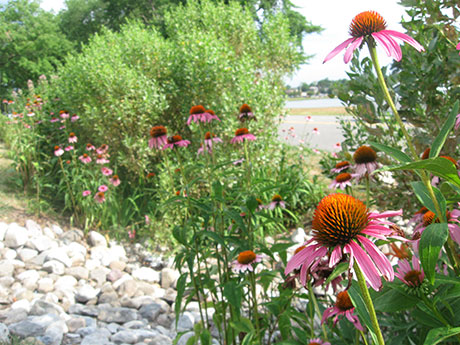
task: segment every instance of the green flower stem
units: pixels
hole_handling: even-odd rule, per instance
[[[369,52],[376,72],[378,77],[378,80],[384,94],[385,99],[389,105],[392,110],[397,121],[401,129],[406,140],[412,155],[414,159],[419,158],[412,143],[412,141],[401,119],[394,103],[391,97],[389,92],[382,72],[379,64],[376,49],[374,43],[368,43]]]
[[[308,289],[310,297],[311,302],[312,301],[317,314],[321,321],[322,315],[318,305],[317,300],[312,288],[311,283],[312,282],[308,281]],[[321,324],[324,338],[325,341],[328,341],[328,338],[326,329],[324,324],[323,323]]]
[[[384,94],[385,99],[391,108],[405,138],[413,159],[418,160],[419,158],[411,139],[404,124],[401,119],[394,103],[390,95],[379,64],[376,50],[374,42],[368,42],[368,46],[373,65],[378,77],[378,80]],[[440,217],[440,219],[445,219],[445,215],[442,214],[441,209],[434,193],[429,177],[423,169],[421,172],[421,178],[427,189],[434,204],[436,212]],[[460,260],[453,250],[453,246],[445,246],[445,249],[448,255],[449,260],[458,276],[460,272]]]
[[[370,178],[368,173],[367,172],[365,176],[366,184],[366,207],[369,208],[370,200]]]
[[[361,270],[355,261],[353,266],[355,271],[358,282],[362,295],[364,301],[368,310],[372,324],[374,330],[373,330],[377,337],[378,343],[379,345],[383,345],[385,344],[377,318],[373,303],[367,287],[365,278]]]
[[[69,191],[73,208],[77,223],[79,223],[78,211],[76,205],[76,204],[71,186],[70,185],[69,179],[67,174],[64,168],[62,159],[60,158],[62,157],[58,157],[59,163],[65,178],[66,184]]]
[[[368,344],[367,340],[363,331],[359,331],[362,337],[365,344],[365,345],[369,345]]]
[[[260,333],[259,319],[258,310],[258,305],[256,291],[256,286],[255,275],[254,271],[251,271],[249,275],[250,279],[251,289],[253,301],[253,319],[255,320],[256,330],[256,339],[258,339],[259,344],[261,344]]]

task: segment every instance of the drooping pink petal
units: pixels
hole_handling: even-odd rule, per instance
[[[302,268],[300,274],[300,279],[301,283],[305,286],[306,282],[306,274],[307,270],[317,258],[323,257],[327,252],[329,250],[325,247],[319,247],[319,248],[308,257],[307,257],[302,266]]]
[[[353,323],[356,328],[361,331],[364,331],[364,329],[359,320],[357,316],[357,315],[354,314],[354,310],[356,309],[352,308],[354,309],[347,310],[345,314],[346,317],[349,321]]]
[[[325,58],[323,62],[324,63],[328,61],[334,57],[341,51],[347,47],[355,38],[350,38],[343,42],[331,51]]]
[[[400,210],[392,211],[386,211],[381,213],[373,212],[370,213],[368,218],[370,219],[385,218],[397,216],[399,216],[403,214],[403,210],[401,208]]]
[[[344,62],[347,63],[350,61],[353,55],[354,50],[360,45],[363,40],[363,37],[360,37],[353,41],[347,49],[344,56]]]
[[[402,58],[402,52],[400,46],[397,41],[396,42],[392,36],[384,32],[382,34],[387,40],[390,46],[391,49],[392,47],[393,55],[397,61],[400,61]]]
[[[460,245],[460,228],[458,225],[454,224],[448,224],[448,225],[450,236],[454,242],[455,240],[455,242]]]
[[[365,234],[376,238],[379,239],[383,240],[387,240],[387,236],[379,230],[367,229],[365,229],[361,231],[361,234]]]
[[[328,318],[336,313],[334,309],[335,309],[335,305],[334,307],[330,307],[325,310],[322,317],[321,322],[322,325]]]
[[[392,56],[392,52],[391,52],[390,48],[385,40],[380,33],[381,32],[377,32],[371,34],[377,42],[381,44],[388,56],[390,57]]]
[[[338,244],[334,249],[331,254],[329,263],[329,267],[333,267],[334,266],[340,261],[342,257],[342,253],[341,248]]]
[[[394,281],[394,271],[392,266],[390,262],[386,256],[376,247],[374,243],[365,237],[358,235],[357,237],[368,253],[381,273],[383,274],[386,280],[390,281]]]
[[[293,270],[298,268],[306,259],[309,255],[315,251],[315,250],[321,245],[317,244],[315,245],[307,246],[307,247],[301,250],[292,257],[287,264],[286,267],[284,274],[286,275],[293,271]]]
[[[418,258],[414,255],[412,257],[412,266],[414,270],[421,271],[420,267],[420,263]]]
[[[412,46],[418,51],[420,52],[425,51],[424,47],[414,39],[406,34],[397,31],[391,30],[383,30],[383,31],[391,36],[402,40],[406,42]]]
[[[346,244],[344,248],[346,252],[351,254],[355,258],[358,265],[367,279],[367,281],[374,290],[378,291],[382,285],[381,279],[379,274],[374,264],[367,255],[367,254],[356,242],[352,241],[348,244]]]

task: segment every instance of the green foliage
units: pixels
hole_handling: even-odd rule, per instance
[[[263,114],[253,132],[266,136],[273,134],[275,117],[280,113],[284,100],[282,88],[284,76],[294,70],[304,59],[289,40],[288,21],[281,15],[272,16],[263,26],[264,35],[260,37],[250,13],[246,12],[236,3],[216,5],[209,1],[197,2],[191,1],[185,6],[180,6],[165,15],[165,26],[169,38],[165,39],[155,28],[148,28],[139,23],[133,23],[123,26],[120,33],[105,31],[100,35],[96,35],[80,54],[67,57],[65,65],[59,71],[59,77],[52,84],[49,96],[60,98],[61,107],[80,114],[85,141],[92,137],[96,144],[107,143],[116,155],[112,156],[118,165],[130,173],[132,177],[143,175],[152,158],[147,151],[146,139],[149,128],[155,124],[167,125],[171,135],[180,132],[186,137],[185,121],[190,107],[197,104],[211,105],[222,120],[218,127],[227,129],[234,127],[238,113],[238,104],[249,103],[257,113]]]
[[[28,80],[37,80],[40,75],[53,73],[64,57],[72,48],[72,43],[68,41],[55,23],[54,15],[41,9],[38,2],[33,0],[13,0],[4,5],[0,5],[0,98],[10,98],[9,92],[13,89],[26,88]]]

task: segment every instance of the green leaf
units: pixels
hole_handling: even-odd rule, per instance
[[[251,213],[254,213],[258,206],[259,206],[257,201],[255,197],[251,196],[246,202],[246,206]]]
[[[187,246],[188,243],[186,237],[186,233],[185,229],[180,226],[175,226],[173,229],[173,236],[177,241],[185,246]]]
[[[186,345],[195,345],[196,337],[196,335],[191,336],[188,340],[187,339]]]
[[[446,339],[455,335],[460,334],[460,327],[450,328],[445,327],[441,327],[439,328],[431,329],[428,333],[424,343],[424,345],[435,345]]]
[[[435,269],[439,256],[442,247],[446,241],[448,236],[448,228],[447,223],[433,223],[428,226],[423,232],[420,240],[419,247],[419,253],[422,266],[426,276],[432,285],[435,280]]]
[[[242,345],[249,345],[251,342],[253,338],[254,334],[254,332],[251,332],[247,334],[246,335],[241,344]]]
[[[395,159],[402,163],[407,163],[412,162],[412,160],[408,155],[403,152],[399,150],[386,145],[373,142],[369,142],[369,144],[378,150],[379,150],[386,153]]]
[[[373,301],[375,309],[382,312],[395,312],[404,310],[409,309],[415,306],[419,302],[418,298],[405,294],[395,289],[389,289],[389,290],[380,295]]]
[[[452,162],[447,159],[440,157],[435,158],[431,158],[410,163],[403,164],[394,166],[390,166],[379,169],[376,171],[385,171],[408,170],[425,170],[429,171],[435,175],[443,178],[447,181],[459,187],[460,187],[460,179],[458,175],[457,170],[455,166]]]
[[[343,262],[339,264],[338,264],[333,271],[329,276],[325,282],[325,285],[329,284],[329,283],[337,277],[348,269],[349,265],[347,262]]]
[[[212,340],[211,335],[208,329],[204,329],[201,333],[200,335],[201,345],[210,345],[212,344]]]
[[[436,214],[439,219],[445,220],[446,210],[446,201],[443,195],[440,190],[435,187],[432,187],[436,198],[441,209],[441,215],[437,214],[435,206],[426,187],[423,182],[419,181],[411,182],[412,187],[417,197],[421,203],[431,211]]]
[[[202,236],[205,236],[210,238],[216,242],[216,243],[220,244],[223,248],[227,248],[225,240],[218,234],[214,232],[210,231],[203,231],[199,234]]]
[[[280,331],[282,338],[282,339],[286,339],[290,336],[291,332],[291,319],[287,311],[280,316],[278,323],[278,327]]]
[[[236,285],[236,283],[232,281],[228,281],[224,286],[224,289],[223,293],[224,297],[226,297],[231,306],[238,312],[239,312],[241,306],[242,294],[241,287]]]
[[[433,158],[438,156],[447,138],[455,123],[459,108],[459,101],[457,100],[454,105],[452,110],[450,114],[433,143],[430,151],[429,158]]]
[[[250,333],[254,331],[254,326],[253,326],[251,321],[247,318],[241,317],[240,319],[235,321],[231,321],[230,324],[237,332]]]
[[[176,296],[175,305],[176,323],[176,327],[180,315],[182,300],[184,294],[186,283],[187,276],[188,274],[187,273],[183,273],[179,278],[176,285],[177,294]]]

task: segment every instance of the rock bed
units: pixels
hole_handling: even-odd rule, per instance
[[[152,256],[138,244],[124,247],[114,242],[107,242],[106,238],[97,232],[90,232],[86,238],[81,230],[64,231],[58,226],[42,227],[32,220],[27,220],[24,227],[14,223],[0,223],[0,344],[8,344],[12,335],[29,340],[33,344],[57,345],[62,344],[103,345],[113,344],[162,345],[171,344],[178,332],[186,332],[179,341],[178,345],[185,345],[188,338],[194,334],[192,330],[195,322],[199,320],[198,305],[192,301],[180,318],[176,328],[173,304],[176,296],[175,285],[180,273],[172,268],[172,258],[164,259],[160,255]]]

